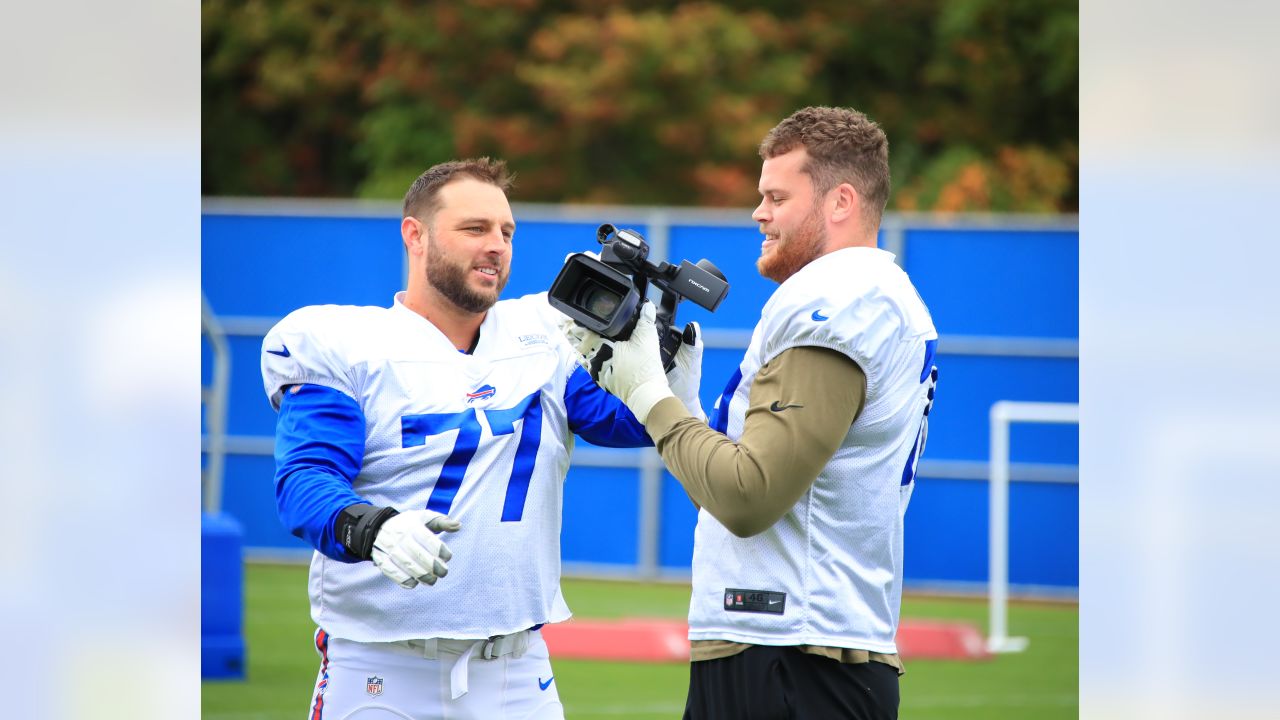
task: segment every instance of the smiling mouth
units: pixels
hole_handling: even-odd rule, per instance
[[[487,276],[492,277],[496,279],[498,277],[499,273],[497,268],[489,267],[478,267],[473,270]]]

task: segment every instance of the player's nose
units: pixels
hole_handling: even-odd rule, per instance
[[[762,199],[753,212],[751,216],[754,221],[763,225],[768,220],[769,216],[765,206],[765,200]]]
[[[510,253],[510,243],[507,238],[502,229],[496,228],[485,234],[483,249],[488,254],[494,254],[505,255]]]

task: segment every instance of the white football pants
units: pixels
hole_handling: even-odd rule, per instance
[[[436,640],[383,643],[363,643],[330,637],[322,629],[316,632],[315,645],[321,656],[321,665],[307,720],[563,720],[564,716],[554,681],[547,648],[539,630],[527,631],[527,648],[489,659],[482,658],[485,641],[463,640]]]

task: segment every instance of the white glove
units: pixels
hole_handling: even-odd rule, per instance
[[[451,551],[434,533],[457,531],[461,527],[459,522],[437,512],[423,509],[400,513],[387,520],[379,529],[374,541],[371,557],[375,565],[390,579],[406,589],[415,588],[420,581],[433,586],[437,579],[446,575],[448,571],[446,563],[452,556]]]
[[[577,351],[579,364],[585,369],[590,370],[590,362],[604,342],[603,338],[579,324],[566,315],[560,313],[561,319],[557,326],[559,330],[573,348]],[[565,262],[574,255],[579,254],[585,255],[599,261],[599,255],[593,251],[585,251],[581,253],[569,253],[565,257]]]
[[[704,346],[699,324],[691,321],[692,330],[695,336],[694,344],[682,343],[675,356],[675,363],[667,376],[672,393],[681,400],[690,413],[701,422],[705,422],[707,417],[700,404],[699,393],[702,361]]]
[[[577,362],[585,369],[590,370],[590,363],[594,355],[604,343],[603,338],[594,332],[582,326],[567,316],[563,316],[558,325],[560,331],[577,354]]]
[[[651,302],[646,301],[629,339],[624,342],[611,341],[613,356],[603,364],[600,374],[599,385],[623,401],[641,423],[645,422],[652,407],[664,398],[674,396],[663,371],[655,322],[656,310]]]

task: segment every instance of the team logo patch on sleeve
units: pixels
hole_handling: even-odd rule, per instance
[[[466,394],[467,401],[468,405],[477,400],[487,399],[493,397],[497,390],[491,385],[485,384],[477,388],[473,391]]]
[[[383,690],[383,678],[375,676],[367,678],[366,689],[368,695],[373,696],[378,696],[382,694]]]
[[[787,593],[774,591],[726,588],[724,592],[724,607],[726,611],[759,613],[784,614]]]

